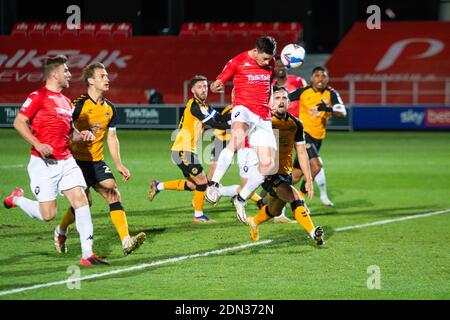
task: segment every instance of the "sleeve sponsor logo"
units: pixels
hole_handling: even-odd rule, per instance
[[[31,98],[27,98],[25,102],[23,104],[21,108],[21,110],[24,110],[31,104],[32,100]]]

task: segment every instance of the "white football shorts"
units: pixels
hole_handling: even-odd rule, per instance
[[[75,187],[80,186],[85,189],[87,188],[85,180],[81,170],[72,156],[64,160],[45,159],[31,155],[31,157],[27,168],[30,179],[30,186],[33,193],[39,202],[51,201],[56,199],[58,194],[63,195],[63,191],[71,189]]]
[[[239,173],[241,178],[248,179],[249,177],[250,168],[253,167],[257,167],[259,163],[258,157],[255,151],[251,148],[240,148],[237,153],[237,157],[239,168]]]
[[[236,121],[246,123],[249,127],[248,135],[249,141],[250,146],[255,147],[269,147],[277,149],[276,139],[272,130],[272,124],[270,119],[265,120],[251,111],[246,107],[242,105],[238,105],[232,108],[231,119],[232,123]]]

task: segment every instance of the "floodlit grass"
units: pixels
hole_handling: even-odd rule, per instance
[[[287,300],[312,299],[450,299],[450,213],[346,231],[335,231],[336,228],[446,209],[450,208],[450,141],[448,133],[390,132],[330,132],[324,143],[321,154],[325,163],[330,198],[337,204],[334,208],[321,207],[316,187],[316,197],[310,204],[314,224],[324,226],[326,245],[317,249],[298,224],[276,224],[268,222],[260,226],[260,241],[271,239],[270,243],[225,253],[167,263],[81,282],[79,290],[60,285],[0,296],[0,299],[279,299]],[[224,197],[216,208],[205,203],[205,211],[216,223],[196,224],[191,221],[193,210],[191,206],[192,192],[162,191],[151,204],[146,198],[149,179],[156,178],[163,181],[182,178],[181,172],[170,160],[170,131],[137,131],[119,130],[122,156],[125,165],[131,170],[132,178],[126,183],[118,181],[131,233],[146,232],[147,240],[139,250],[127,257],[123,256],[119,239],[110,220],[106,203],[95,193],[92,210],[95,233],[95,251],[112,264],[108,267],[81,268],[81,276],[102,273],[147,263],[228,248],[250,242],[248,228],[237,221],[232,205]],[[65,213],[68,203],[64,198],[58,198],[59,212],[56,220],[46,223],[31,219],[18,209],[0,209],[0,291],[68,279],[67,267],[79,264],[80,249],[78,235],[73,227],[69,235],[67,255],[58,255],[53,247],[53,229]],[[32,198],[26,167],[29,158],[27,145],[13,129],[1,129],[0,134],[0,194],[3,198],[16,186],[24,187],[27,196]],[[369,266],[380,267],[381,290],[368,290]],[[225,184],[238,183],[237,171],[235,165],[221,182]],[[256,214],[256,206],[250,202],[247,206],[249,215]],[[119,178],[108,155],[106,160]]]

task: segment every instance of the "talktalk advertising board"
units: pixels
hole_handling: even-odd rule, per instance
[[[146,76],[138,75],[133,81],[133,74],[143,67],[136,50],[132,47],[111,45],[106,43],[95,45],[88,43],[59,40],[53,41],[42,39],[38,40],[30,39],[16,39],[5,36],[0,36],[0,103],[20,102],[25,101],[27,95],[44,84],[42,70],[43,63],[46,57],[61,54],[66,55],[69,59],[68,63],[72,77],[69,88],[63,92],[69,97],[75,98],[87,89],[82,81],[81,76],[83,68],[93,61],[103,62],[107,68],[112,82],[110,96],[119,103],[125,95],[138,95],[144,97],[144,88],[139,84],[133,86],[130,84],[145,81]],[[112,88],[117,84],[128,91],[124,91],[120,87]]]
[[[365,22],[356,23],[339,44],[326,64],[332,77],[338,77],[365,80],[372,79],[403,80],[428,80],[440,78],[450,78],[450,22],[389,22],[381,21],[381,29],[368,29]]]

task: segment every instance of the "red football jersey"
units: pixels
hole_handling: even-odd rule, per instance
[[[287,92],[291,92],[299,88],[303,88],[303,87],[307,86],[307,82],[302,78],[298,76],[290,74],[288,75],[287,76],[287,80],[285,84],[282,86],[284,87],[289,91]],[[296,101],[291,101],[288,107],[288,112],[298,118],[299,114],[299,100],[294,100]],[[275,85],[275,80],[274,83]]]
[[[269,104],[275,59],[273,59],[267,67],[260,67],[249,55],[247,50],[232,59],[227,63],[222,72],[216,79],[221,81],[224,84],[233,78],[233,84],[235,92],[235,98],[232,106],[240,105],[244,106],[257,115],[264,119],[271,119]]]
[[[50,145],[53,149],[52,158],[59,160],[67,159],[71,154],[69,147],[69,136],[71,131],[72,115],[74,107],[70,100],[61,93],[50,91],[45,86],[36,91],[32,92],[20,109],[19,113],[27,117],[30,121],[33,134],[41,143]],[[40,154],[32,147],[30,154],[40,157]]]

